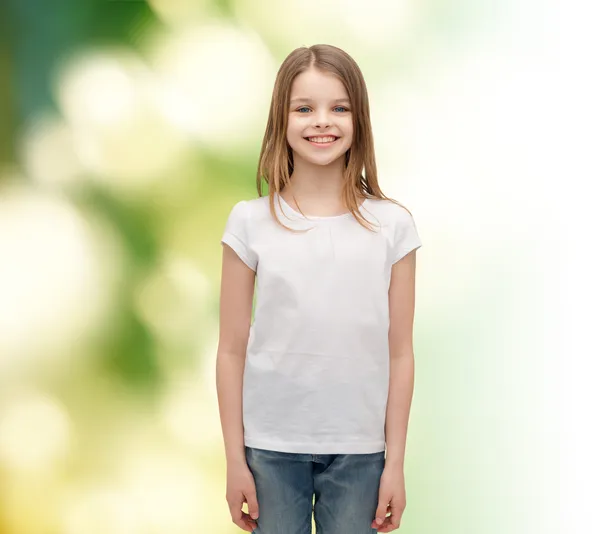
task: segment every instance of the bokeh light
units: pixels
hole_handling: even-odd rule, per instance
[[[76,186],[82,179],[84,170],[75,148],[75,134],[73,130],[60,116],[45,114],[33,119],[23,137],[20,149],[27,176],[32,180],[44,187],[66,188]]]
[[[175,125],[192,134],[210,150],[233,152],[248,144],[256,135],[256,129],[261,127],[264,120],[264,113],[270,99],[269,93],[275,73],[275,64],[268,50],[255,32],[223,24],[214,23],[188,27],[176,34],[157,36],[150,46],[152,53],[152,63],[161,82],[162,94],[161,106]]]
[[[209,16],[214,16],[218,11],[214,2],[210,0],[148,0],[149,5],[163,23],[179,28],[191,24],[196,24]]]
[[[0,204],[0,257],[11,259],[0,263],[0,364],[4,372],[21,365],[32,371],[29,364],[42,365],[42,360],[51,361],[53,357],[59,358],[52,365],[64,365],[68,355],[92,333],[110,310],[111,285],[116,282],[120,267],[118,249],[110,239],[110,234],[94,217],[86,216],[59,193],[48,193],[22,184],[3,187]],[[103,256],[106,251],[114,252],[113,258]]]
[[[8,470],[30,472],[51,470],[55,463],[66,459],[71,450],[71,424],[64,408],[54,399],[36,392],[22,392],[11,398],[10,402],[3,405],[0,414],[0,461]]]
[[[128,51],[107,49],[80,54],[66,62],[57,75],[56,92],[66,120],[74,131],[74,141],[78,155],[90,176],[95,177],[125,194],[139,193],[153,181],[162,178],[184,154],[187,144],[185,135],[173,127],[156,104],[158,85],[152,73],[138,57]]]

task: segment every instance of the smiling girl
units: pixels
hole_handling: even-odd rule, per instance
[[[327,44],[295,49],[282,63],[276,78],[257,173],[258,198],[239,201],[230,212],[222,238],[223,256],[220,302],[220,330],[217,360],[217,389],[227,463],[227,499],[233,522],[244,530],[265,534],[310,533],[313,512],[318,534],[364,534],[398,529],[405,506],[404,456],[414,377],[413,332],[416,250],[422,245],[411,213],[398,202],[383,195],[378,183],[366,85],[359,67],[345,51]],[[256,284],[256,305],[253,323],[251,317]],[[262,196],[262,181],[267,184],[268,196]],[[243,502],[248,504],[248,513],[242,511]]]

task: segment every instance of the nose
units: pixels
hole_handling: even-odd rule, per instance
[[[331,120],[327,112],[323,110],[319,112],[315,112],[314,117],[314,126],[317,128],[327,128],[331,125]]]

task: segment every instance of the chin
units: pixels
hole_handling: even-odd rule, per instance
[[[303,159],[307,162],[315,165],[324,166],[331,164],[338,160],[341,156],[336,156],[334,157],[321,158],[307,157],[303,157]]]

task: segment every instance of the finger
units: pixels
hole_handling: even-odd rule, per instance
[[[403,509],[401,509],[398,505],[393,502],[392,502],[390,507],[391,509],[391,513],[390,520],[394,528],[399,528],[401,520]]]
[[[378,532],[390,532],[399,528],[400,524],[400,518],[396,517],[392,514],[391,516],[386,517],[386,518],[380,527],[373,527],[378,529]]]
[[[246,496],[246,501],[248,504],[248,513],[253,519],[257,519],[259,516],[259,509],[256,492],[251,493],[249,492]]]
[[[374,521],[377,526],[381,526],[385,520],[386,516],[389,506],[389,501],[384,500],[380,500],[376,510]]]
[[[241,508],[235,507],[231,507],[230,510],[231,517],[234,524],[243,530],[252,532],[252,527],[248,523],[248,519],[252,520],[246,513],[241,510]]]
[[[381,526],[376,527],[378,533],[387,533],[393,531],[395,528],[391,522],[391,518],[389,516],[385,518],[385,519]]]
[[[233,523],[241,529],[246,531],[250,531],[251,533],[251,530],[249,530],[250,527],[245,519],[243,517],[239,519],[233,519]]]
[[[380,526],[376,521],[377,517],[379,517],[379,516],[376,511],[375,519],[373,519],[371,526],[371,528],[377,528]],[[382,517],[385,519],[385,518],[390,511],[391,506],[389,503],[386,510]]]
[[[242,513],[243,519],[243,521],[247,527],[245,530],[249,530],[249,532],[252,532],[258,528],[258,524],[256,520],[252,519],[249,515],[244,512]]]

